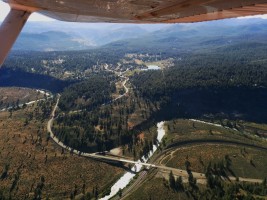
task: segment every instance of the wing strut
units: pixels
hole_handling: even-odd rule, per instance
[[[29,11],[21,10],[17,10],[13,8],[12,7],[9,13],[3,22],[0,28],[0,67],[1,67],[10,50],[15,42],[24,25],[31,14],[31,12]]]

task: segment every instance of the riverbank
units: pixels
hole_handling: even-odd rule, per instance
[[[136,172],[140,172],[142,168],[142,165],[138,164],[136,164],[130,169],[134,172],[128,172],[123,175],[111,188],[111,190],[110,194],[100,199],[101,200],[107,200],[111,198],[117,194],[120,190],[125,188],[133,179],[136,175]],[[157,123],[157,133],[158,131],[157,139],[159,143],[161,142],[165,134],[164,126],[164,122],[161,122]],[[159,146],[153,145],[153,151],[150,152],[148,158],[142,157],[142,160],[146,163],[149,159],[156,151],[158,147]],[[139,162],[141,162],[140,159]]]

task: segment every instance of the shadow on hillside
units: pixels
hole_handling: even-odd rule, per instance
[[[226,89],[193,89],[181,90],[177,92],[172,96],[170,101],[164,105],[163,105],[161,109],[153,113],[152,116],[142,123],[133,128],[138,131],[144,129],[148,128],[152,125],[158,122],[171,120],[177,118],[195,118],[218,119],[222,119],[243,120],[255,122],[260,123],[267,123],[267,108],[266,104],[267,100],[267,89],[263,88],[255,88],[250,89],[244,88],[230,88]]]
[[[50,76],[31,73],[27,72],[17,69],[16,70],[5,68],[1,68],[0,71],[0,87],[23,87],[35,89],[44,89],[50,91],[54,93],[62,92],[64,88],[68,86],[73,83],[75,82],[71,81],[66,81],[60,80]]]

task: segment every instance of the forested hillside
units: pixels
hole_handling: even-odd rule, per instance
[[[56,92],[60,92],[65,89],[58,104],[63,114],[57,118],[55,131],[60,139],[65,141],[69,146],[90,151],[108,149],[124,144],[135,143],[132,138],[136,139],[136,130],[141,130],[146,124],[175,117],[197,117],[245,119],[255,121],[265,122],[267,118],[266,104],[267,100],[267,63],[266,54],[267,50],[266,21],[260,20],[245,20],[244,22],[236,20],[226,20],[224,24],[215,22],[195,24],[191,26],[183,25],[175,25],[166,27],[139,38],[119,41],[94,49],[83,51],[36,52],[18,51],[12,52],[4,65],[8,73],[0,75],[0,83],[4,86],[19,86],[25,86],[24,82],[32,87],[40,87]],[[101,106],[112,101],[115,96],[124,92],[122,81],[117,78],[123,72],[131,77],[128,85],[132,87],[131,99],[126,97],[117,101],[105,106]],[[161,60],[168,61],[166,65],[160,71],[141,71],[147,65]],[[118,73],[111,76],[110,72]],[[10,78],[12,73],[14,78]]]
[[[28,32],[23,34],[11,53],[0,70],[0,111],[0,199],[99,199],[113,192],[112,185],[121,187],[124,178],[119,179],[124,173],[118,166],[127,170],[133,169],[137,175],[129,183],[125,190],[119,189],[114,199],[126,198],[131,199],[259,199],[266,195],[266,169],[267,103],[267,21],[260,19],[231,19],[200,23],[187,24],[147,25],[105,24],[97,25],[87,24],[91,29],[79,23],[72,26],[68,23],[54,22],[50,24],[35,22],[30,23],[25,27]],[[146,161],[157,166],[152,171],[143,167],[138,176],[138,166],[133,168],[132,161],[124,165],[120,161],[116,162],[113,158]],[[21,91],[20,87],[35,88],[40,90]],[[115,168],[98,161],[110,162]],[[97,47],[91,49],[91,45],[105,45]],[[242,183],[245,179],[253,183]],[[151,150],[155,151],[151,158]],[[41,51],[28,51],[32,49]]]
[[[3,87],[24,87],[36,89],[43,89],[48,90],[54,93],[58,92],[62,92],[64,88],[76,82],[78,80],[60,80],[56,78],[46,75],[34,73],[25,72],[23,69],[16,69],[4,68],[4,67],[0,69],[0,86]]]
[[[63,111],[78,110],[82,110],[84,109],[88,111],[96,107],[101,105],[101,104],[109,102],[111,99],[111,94],[116,91],[115,82],[114,83],[115,78],[114,75],[108,73],[104,73],[100,75],[93,75],[89,76],[87,80],[74,84],[64,89],[63,94],[62,92],[61,100],[59,104],[59,108]]]
[[[136,88],[144,97],[149,99],[154,102],[160,102],[163,108],[166,105],[175,107],[177,112],[174,111],[174,115],[193,117],[211,114],[215,115],[219,113],[229,117],[239,117],[252,120],[265,121],[267,114],[265,103],[267,99],[266,91],[267,81],[267,61],[264,54],[267,50],[265,46],[254,43],[249,43],[245,44],[235,45],[226,48],[222,48],[215,52],[204,53],[200,54],[192,54],[183,58],[183,60],[177,60],[174,67],[161,71],[149,71],[137,73],[130,80]]]
[[[119,59],[123,57],[125,53],[122,51],[112,51],[104,49],[93,49],[95,50],[81,51],[73,51],[51,52],[42,52],[20,51],[15,51],[9,55],[8,59],[7,59],[2,67],[7,68],[18,69],[32,73],[42,74],[51,76],[62,79],[66,79],[66,72],[74,75],[70,77],[67,76],[68,79],[77,79],[77,77],[82,78],[86,76],[89,73],[94,70],[101,70],[100,65],[106,63],[115,65],[119,60]]]
[[[100,105],[100,103],[103,98],[101,95],[101,86],[90,96],[89,100],[95,99],[95,106],[91,106],[89,110],[87,105],[87,110],[78,110],[70,112],[60,113],[55,122],[53,130],[57,137],[67,145],[71,147],[82,151],[89,152],[104,151],[112,149],[119,146],[125,146],[129,153],[136,159],[143,153],[147,154],[153,145],[149,145],[156,142],[156,141],[152,134],[143,142],[138,139],[137,135],[140,131],[135,129],[135,126],[146,121],[157,108],[149,101],[133,93],[116,100],[110,101],[105,104]],[[67,98],[63,92],[60,108],[64,105]],[[72,89],[83,90],[76,87],[70,87],[65,91]],[[73,91],[71,93],[76,95],[77,93]],[[76,98],[73,102],[77,102]],[[84,86],[88,88],[88,86],[82,85]]]

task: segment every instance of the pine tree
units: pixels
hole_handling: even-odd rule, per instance
[[[184,188],[182,178],[180,175],[179,178],[176,179],[175,186],[177,191],[184,191]]]
[[[175,189],[175,179],[173,174],[172,171],[171,171],[169,175],[169,184],[172,189]]]

